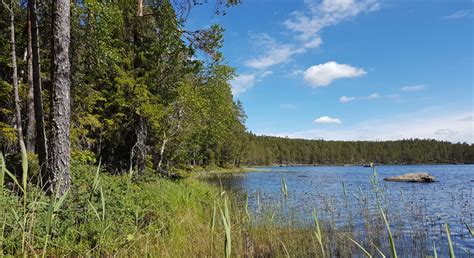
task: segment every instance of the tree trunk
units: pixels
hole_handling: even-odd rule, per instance
[[[33,73],[32,50],[32,38],[31,31],[32,33],[31,19],[27,18],[27,31],[28,35],[27,52],[27,80],[28,84],[27,109],[27,114],[26,137],[26,147],[28,151],[33,152],[35,151],[35,124],[34,101],[34,94]],[[30,10],[28,10],[28,17],[30,16]]]
[[[20,145],[23,138],[22,129],[21,112],[21,108],[19,95],[18,82],[18,77],[16,53],[15,27],[14,26],[14,17],[13,0],[11,5],[8,9],[8,5],[2,1],[2,2],[9,11],[10,15],[10,30],[11,32],[10,36],[12,64],[13,72],[12,76],[14,93],[15,115],[15,121],[14,126],[17,131],[17,136]]]
[[[166,135],[164,132],[163,136],[163,140],[160,148],[160,158],[158,164],[158,168],[161,169],[164,158],[164,154],[166,145],[168,141],[167,137],[166,139]]]
[[[137,0],[137,16],[139,17],[143,16],[143,0]]]
[[[70,63],[69,56],[70,34],[70,0],[55,0],[53,3],[53,42],[52,79],[52,99],[50,143],[50,178],[52,186],[52,190],[56,191],[58,196],[61,196],[69,189],[71,176],[70,175]]]
[[[37,151],[40,167],[41,178],[44,185],[47,181],[48,151],[47,152],[46,136],[44,123],[43,106],[42,97],[41,74],[39,47],[37,18],[36,7],[36,0],[28,0],[29,14],[29,19],[31,23],[31,36],[32,58],[33,89],[34,97],[34,107],[36,134],[36,153]]]

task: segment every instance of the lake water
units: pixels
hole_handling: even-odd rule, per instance
[[[474,165],[407,165],[405,166],[379,166],[375,169],[378,174],[377,187],[372,181],[374,173],[372,168],[356,166],[263,167],[258,171],[210,179],[211,182],[222,185],[224,189],[236,192],[241,196],[248,196],[248,206],[255,218],[264,212],[262,207],[268,207],[284,220],[295,220],[311,223],[313,209],[317,210],[320,218],[338,230],[350,227],[363,238],[364,227],[370,226],[372,214],[380,214],[378,207],[379,202],[387,211],[392,229],[397,238],[399,249],[418,248],[423,253],[430,253],[435,242],[439,253],[447,255],[447,245],[444,227],[444,223],[449,223],[457,257],[474,257],[474,239],[470,236],[465,223],[473,227],[474,223]],[[384,182],[382,178],[413,172],[427,172],[436,177],[437,183],[414,183]],[[286,181],[288,196],[284,196],[281,191],[282,177]],[[420,244],[424,247],[414,247]]]

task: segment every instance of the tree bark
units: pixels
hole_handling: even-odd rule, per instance
[[[138,17],[142,17],[143,15],[143,0],[137,0],[137,15]]]
[[[32,58],[33,89],[34,95],[34,106],[36,134],[36,153],[37,151],[40,167],[40,171],[42,179],[42,183],[46,184],[47,181],[48,153],[46,141],[46,136],[44,122],[42,94],[40,58],[39,50],[38,27],[37,23],[36,0],[28,0],[29,14],[29,19],[31,23],[31,36]]]
[[[55,0],[53,3],[53,42],[52,79],[52,99],[50,143],[50,162],[49,166],[52,189],[56,192],[58,196],[62,196],[69,188],[71,179],[70,172],[70,63],[69,56],[70,34],[70,0]]]
[[[27,49],[27,81],[28,85],[27,108],[27,114],[26,137],[26,147],[28,151],[33,152],[35,151],[35,127],[34,94],[33,73],[32,50],[32,28],[30,16],[30,10],[28,10],[27,27],[28,38]]]
[[[168,141],[167,137],[166,139],[166,134],[164,131],[163,135],[163,139],[160,149],[160,157],[157,168],[161,169],[164,158],[164,154],[166,145]]]
[[[13,71],[12,77],[14,93],[14,97],[15,111],[14,115],[15,117],[15,121],[14,126],[17,132],[18,142],[20,147],[23,138],[22,129],[21,112],[21,108],[19,95],[18,82],[18,72],[16,54],[16,45],[14,19],[15,18],[13,6],[13,0],[10,8],[6,3],[2,1],[3,5],[9,10],[10,18],[10,32],[11,32],[10,36],[12,65]]]

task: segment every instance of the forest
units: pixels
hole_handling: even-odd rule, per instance
[[[258,136],[251,134],[246,135],[248,143],[243,156],[244,165],[299,165],[303,164],[318,165],[344,165],[367,164],[373,162],[381,164],[399,165],[408,164],[470,164],[474,163],[474,145],[465,143],[453,143],[433,140],[413,139],[390,141],[332,141],[316,140],[294,139],[266,136]]]
[[[69,173],[70,159],[102,161],[109,171],[122,172],[132,167],[142,171],[148,167],[165,174],[174,166],[182,164],[208,165],[216,159],[222,164],[229,163],[241,147],[239,139],[245,132],[243,106],[233,99],[229,82],[234,75],[234,69],[226,65],[219,49],[223,43],[223,29],[217,25],[199,31],[188,31],[183,27],[184,19],[196,1],[183,1],[177,6],[168,1],[76,1],[59,11],[60,5],[48,1],[33,1],[2,3],[0,26],[0,86],[0,143],[2,150],[7,156],[19,152],[23,140],[27,151],[37,153],[42,173],[52,181],[56,175]],[[222,12],[236,2],[217,2],[215,13]]]

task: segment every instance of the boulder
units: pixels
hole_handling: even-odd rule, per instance
[[[412,173],[404,174],[399,176],[391,177],[384,178],[385,181],[400,182],[419,182],[426,183],[435,182],[435,177],[427,173],[421,172],[423,173]]]

